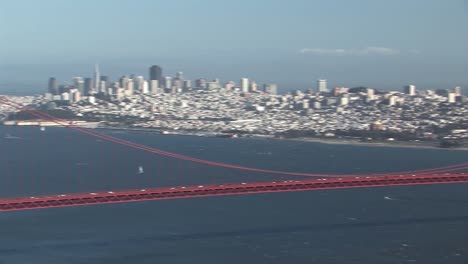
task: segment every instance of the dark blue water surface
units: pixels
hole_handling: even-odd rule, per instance
[[[0,263],[205,263],[390,263],[468,263],[468,184],[454,185],[394,187],[252,195],[134,203],[0,213]],[[160,156],[97,139],[62,128],[49,128],[42,132],[36,127],[0,127],[0,197],[99,191],[179,185],[297,179],[285,176],[247,172],[207,166]],[[110,135],[166,150],[200,158],[252,167],[286,171],[345,174],[399,171],[436,167],[466,162],[468,158],[467,151],[429,149],[370,147],[253,139],[230,139],[161,135],[139,132],[103,131]],[[137,167],[144,166],[145,173],[137,174]]]

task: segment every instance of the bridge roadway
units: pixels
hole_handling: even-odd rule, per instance
[[[369,176],[349,177],[326,179],[320,179],[296,181],[287,181],[229,184],[180,187],[170,187],[146,189],[121,191],[111,191],[95,193],[50,195],[46,196],[0,199],[0,211],[10,211],[62,207],[66,207],[113,203],[121,203],[154,200],[162,200],[203,197],[264,193],[303,191],[356,188],[394,186],[439,184],[458,183],[468,183],[468,173],[460,173],[458,174],[429,174],[373,177]]]

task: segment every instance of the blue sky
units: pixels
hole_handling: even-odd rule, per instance
[[[0,21],[0,85],[27,85],[38,87],[45,84],[48,76],[57,76],[62,83],[74,76],[91,76],[94,61],[101,63],[102,72],[115,78],[126,73],[147,74],[147,69],[152,63],[164,66],[165,74],[174,75],[176,71],[183,71],[188,78],[204,77],[236,80],[241,77],[249,77],[262,82],[277,82],[285,89],[313,87],[317,78],[327,78],[330,84],[347,86],[364,85],[386,89],[398,88],[407,83],[429,88],[447,88],[468,83],[468,1],[462,0],[353,0],[240,0],[234,1],[212,0],[1,0]]]

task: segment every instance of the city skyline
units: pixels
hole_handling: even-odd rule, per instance
[[[117,76],[100,75],[98,62],[94,66],[93,78],[85,77],[84,85],[80,90],[76,84],[76,78],[82,79],[84,77],[68,77],[61,81],[54,76],[48,78],[47,86],[49,91],[56,90],[59,84],[63,87],[73,87],[79,90],[82,95],[89,94],[89,92],[97,93],[102,92],[107,93],[107,88],[112,88],[115,83],[119,83],[121,88],[126,88],[122,83],[122,78],[135,79],[136,77],[141,78],[141,82],[145,82],[147,92],[152,93],[157,92],[151,87],[166,89],[165,92],[170,92],[174,82],[180,81],[176,87],[185,90],[175,91],[171,91],[176,93],[184,91],[185,92],[192,88],[209,88],[209,82],[216,81],[221,89],[223,87],[237,88],[244,92],[249,92],[256,91],[257,84],[261,83],[263,85],[257,90],[262,91],[266,91],[265,86],[273,85],[275,93],[284,93],[309,90],[316,92],[328,92],[336,88],[341,88],[366,87],[382,91],[397,91],[407,93],[409,88],[416,89],[416,83],[408,83],[402,84],[394,89],[382,89],[378,87],[374,87],[362,85],[350,85],[344,84],[340,86],[334,85],[330,85],[327,79],[320,78],[315,80],[315,85],[312,81],[307,89],[278,89],[278,83],[272,82],[260,82],[249,77],[241,77],[236,79],[227,79],[221,80],[215,77],[212,78],[203,76],[194,77],[194,79],[186,79],[181,71],[164,74],[164,68],[159,65],[151,65],[147,70],[146,74],[140,72],[132,73],[127,73]],[[459,85],[455,85],[451,87],[438,87],[432,88],[419,86],[418,88],[424,90],[449,90],[455,87],[460,90],[461,94],[465,94],[465,88]],[[56,88],[51,88],[51,83],[52,79]],[[200,80],[204,82],[203,86],[199,84]],[[140,91],[144,88],[140,84]]]
[[[466,1],[405,1],[379,2],[367,0],[356,3],[341,0],[327,1],[294,0],[286,5],[281,1],[270,1],[223,3],[211,0],[196,1],[120,1],[118,5],[111,1],[100,1],[90,10],[90,0],[78,6],[69,1],[38,1],[24,0],[20,2],[6,1],[0,13],[0,35],[10,41],[0,43],[0,91],[11,90],[10,86],[44,87],[43,76],[56,76],[59,80],[71,75],[89,76],[88,65],[97,62],[106,66],[106,74],[117,77],[126,72],[138,72],[155,62],[171,72],[184,71],[190,79],[200,76],[208,78],[235,79],[239,76],[248,75],[262,83],[277,82],[282,90],[314,88],[316,79],[328,79],[331,86],[355,86],[362,85],[388,90],[411,82],[432,89],[468,85],[468,52],[465,48],[468,44],[467,28],[468,12]],[[99,20],[81,20],[69,19],[70,15],[85,13],[100,16]],[[120,19],[137,4],[140,8],[138,19]],[[48,10],[54,10],[54,16],[42,16]],[[127,37],[127,33],[145,38]],[[5,10],[22,10],[22,12],[5,12]],[[158,19],[153,19],[157,10],[165,12],[157,12]]]

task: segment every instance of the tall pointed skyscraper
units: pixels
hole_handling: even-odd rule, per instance
[[[98,91],[99,93],[100,83],[100,78],[99,65],[97,64],[95,64],[94,78],[93,87],[93,91],[97,93]]]

